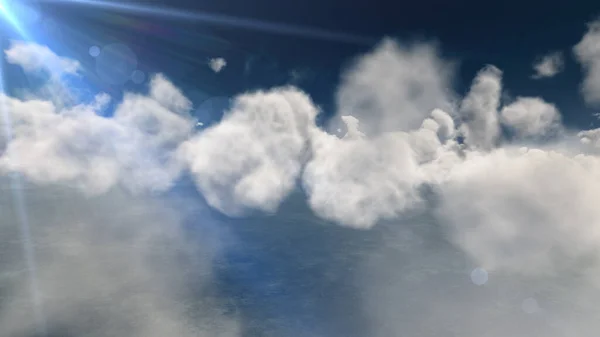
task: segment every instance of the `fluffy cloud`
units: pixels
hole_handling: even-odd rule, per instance
[[[402,211],[411,207],[418,197],[416,188],[421,179],[416,160],[407,139],[407,135],[403,133],[387,133],[372,139],[362,138],[356,129],[355,119],[346,119],[349,131],[344,140],[316,129],[312,139],[312,160],[305,166],[303,182],[308,195],[310,205],[317,214],[332,221],[358,228],[369,228],[382,219],[394,218]]]
[[[564,67],[564,58],[562,52],[552,52],[542,57],[536,62],[532,65],[535,73],[531,78],[537,79],[548,78],[553,77],[562,71]]]
[[[574,46],[573,50],[576,57],[584,69],[585,75],[581,90],[586,102],[592,104],[596,104],[600,103],[600,21],[595,21],[588,25],[588,30],[579,43]]]
[[[593,129],[591,130],[585,130],[578,133],[578,137],[580,138],[581,143],[586,144],[588,144],[596,147],[600,147],[600,129]]]
[[[500,70],[493,66],[488,66],[479,72],[474,80],[470,90],[462,102],[460,108],[460,112],[462,120],[461,130],[465,138],[465,142],[472,147],[482,149],[489,149],[493,147],[498,139],[500,132],[498,120],[498,112],[500,101],[502,87],[501,78],[502,74]]]
[[[600,248],[600,213],[594,205],[600,190],[600,163],[597,146],[600,132],[591,129],[574,135],[564,132],[553,142],[537,149],[519,148],[518,143],[562,128],[558,108],[538,98],[520,97],[508,105],[501,106],[502,72],[491,65],[481,70],[456,110],[447,86],[451,81],[451,67],[428,45],[402,47],[388,40],[348,70],[337,95],[337,118],[346,124],[347,134],[341,138],[315,126],[318,109],[306,94],[292,87],[240,94],[220,122],[195,133],[190,100],[161,74],[150,80],[149,94],[126,94],[109,119],[98,114],[109,98],[100,94],[94,102],[63,109],[41,99],[21,100],[1,95],[11,134],[3,138],[0,173],[21,172],[37,190],[33,199],[52,194],[51,201],[39,200],[47,208],[31,213],[36,235],[35,246],[43,253],[39,281],[49,307],[50,321],[87,330],[86,323],[77,319],[78,310],[90,302],[98,307],[101,326],[118,335],[188,335],[204,331],[189,318],[181,283],[196,280],[176,273],[179,269],[207,271],[204,265],[181,265],[180,255],[155,247],[182,247],[191,256],[198,256],[178,229],[180,222],[164,204],[137,192],[168,190],[183,171],[189,174],[209,205],[228,216],[241,216],[253,210],[274,213],[289,194],[301,185],[311,210],[323,219],[354,228],[386,228],[374,235],[386,237],[385,257],[376,246],[363,276],[370,282],[366,293],[377,336],[389,336],[421,317],[436,318],[435,329],[468,336],[480,336],[491,329],[481,322],[496,321],[492,336],[518,333],[512,330],[516,315],[497,317],[498,306],[514,306],[510,298],[518,298],[519,314],[532,312],[533,287],[525,281],[544,280],[553,294],[591,312],[594,302],[586,298],[600,287],[600,262],[596,257]],[[0,313],[0,331],[9,335],[27,333],[32,327],[20,317],[18,300],[27,292],[21,279],[9,285],[12,295]],[[582,335],[593,332],[597,314],[575,317],[568,306],[549,307],[543,315],[564,315],[575,320],[569,325]],[[481,287],[475,296],[467,278],[475,266],[486,269],[498,288]],[[576,49],[590,71],[590,30]],[[575,280],[556,280],[557,275],[569,275],[575,266],[586,265]],[[517,135],[510,146],[503,141],[502,125]],[[419,294],[421,303],[408,296],[396,296],[401,288]],[[11,223],[19,222],[13,208],[2,210]],[[113,312],[110,299],[127,295]],[[401,257],[384,262],[390,251],[402,252]],[[399,306],[422,315],[397,314]],[[91,192],[84,198],[68,186]],[[449,281],[468,285],[451,288],[442,282]],[[76,273],[66,282],[56,282],[69,272]],[[115,204],[132,213],[111,212]],[[54,210],[57,221],[48,221],[47,211]],[[83,213],[61,213],[65,206]],[[233,327],[224,333],[236,334],[235,324],[225,319]]]
[[[455,238],[460,246],[464,248],[488,270],[506,269],[523,273],[554,273],[554,262],[563,259],[581,258],[600,249],[600,213],[594,205],[600,186],[600,176],[598,172],[600,161],[597,157],[573,156],[557,152],[531,149],[501,149],[489,154],[473,153],[462,163],[453,167],[445,183],[440,185],[440,193],[443,201],[438,213],[443,222],[451,225],[455,232]]]
[[[180,168],[169,152],[186,138],[194,125],[192,119],[169,110],[160,103],[161,97],[171,97],[170,102],[175,102],[171,88],[159,77],[151,82],[150,96],[126,94],[123,101],[117,106],[113,118],[106,118],[96,114],[108,101],[107,95],[99,95],[94,103],[79,105],[68,109],[58,110],[51,102],[34,100],[23,101],[6,96],[1,96],[10,125],[5,126],[11,130],[11,134],[4,142],[4,151],[0,159],[0,172],[21,172],[34,181],[42,183],[63,183],[79,187],[87,193],[104,193],[117,184],[125,185],[133,191],[148,190],[166,190],[179,175]]]
[[[153,76],[150,83],[150,97],[167,109],[180,114],[189,114],[192,107],[191,101],[162,74],[158,74]]]
[[[501,122],[515,131],[517,135],[523,137],[542,136],[552,131],[556,131],[560,127],[561,117],[557,108],[552,104],[547,103],[540,98],[531,98],[519,97],[516,101],[505,107],[501,110]]]
[[[434,179],[435,173],[419,166],[436,160],[444,161],[442,141],[446,141],[455,132],[452,118],[442,110],[437,109],[432,112],[431,118],[425,119],[419,129],[409,132],[388,132],[372,137],[366,137],[359,129],[359,120],[350,116],[342,116],[348,131],[342,139],[315,128],[311,138],[312,157],[305,167],[303,181],[309,204],[318,215],[335,222],[357,228],[370,228],[382,220],[392,219],[420,205],[421,197],[419,189],[420,185],[429,180]]]
[[[385,40],[372,52],[360,58],[344,74],[336,96],[338,116],[349,115],[356,117],[361,121],[361,126],[366,134],[375,134],[388,131],[405,131],[417,128],[430,111],[436,108],[452,110],[453,95],[451,89],[453,66],[439,57],[435,47],[428,44],[419,44],[408,47],[400,45],[392,40]]]
[[[57,55],[47,47],[32,42],[12,41],[9,47],[5,52],[6,58],[9,63],[21,66],[24,70],[29,72],[40,71],[47,71],[53,77],[59,77],[66,74],[76,75],[80,69],[80,64],[78,61],[63,57]]]
[[[296,180],[306,156],[308,135],[313,125],[318,111],[307,95],[293,88],[283,88],[269,91],[242,95],[236,98],[231,109],[219,124],[209,128],[182,144],[178,153],[188,165],[199,189],[204,195],[210,205],[229,215],[238,216],[253,208],[273,213],[282,201],[296,185]]]
[[[227,63],[225,59],[223,58],[212,58],[214,59],[210,59],[208,63],[209,67],[216,73],[218,73],[224,69],[226,67]]]
[[[438,133],[441,139],[445,140],[451,138],[455,135],[455,124],[453,118],[449,114],[444,111],[440,109],[434,109],[431,114],[431,116],[438,125]]]

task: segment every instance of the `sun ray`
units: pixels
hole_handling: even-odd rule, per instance
[[[30,285],[33,308],[34,320],[38,335],[43,336],[47,336],[46,321],[46,317],[44,312],[42,295],[39,286],[37,276],[37,266],[35,250],[32,240],[30,224],[28,217],[27,205],[22,180],[20,174],[11,174],[10,179],[10,185],[16,211],[21,238],[23,252],[27,269]],[[4,136],[7,142],[13,137],[12,122],[8,109],[5,85],[6,80],[3,66],[4,62],[0,60],[0,96],[0,113],[4,127]],[[30,36],[25,29],[18,18],[12,11],[13,4],[4,0],[0,0],[0,12],[2,16],[16,31],[22,39],[29,40]]]

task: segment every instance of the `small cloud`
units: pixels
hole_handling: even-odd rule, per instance
[[[80,63],[75,60],[59,56],[45,46],[30,42],[18,41],[11,41],[10,47],[5,52],[6,58],[9,63],[21,66],[25,72],[46,71],[53,77],[59,77],[65,74],[76,75],[80,69]]]
[[[181,114],[186,114],[192,109],[192,102],[176,87],[162,74],[158,74],[153,76],[150,82],[150,96],[157,102],[166,108],[174,112]]]
[[[310,69],[306,68],[300,68],[296,69],[292,69],[289,74],[290,79],[290,83],[297,84],[306,80],[309,80],[313,75],[312,71]]]
[[[223,58],[212,58],[214,59],[210,59],[208,64],[211,69],[216,73],[218,73],[224,69],[227,64],[226,60]]]
[[[292,82],[296,83],[302,80],[303,76],[303,74],[301,70],[297,69],[292,69],[294,70],[290,71],[290,77]]]
[[[564,58],[562,52],[552,52],[542,57],[536,62],[532,65],[536,73],[531,77],[534,79],[550,78],[556,75],[561,72],[564,68]]]
[[[598,51],[598,46],[600,43],[600,19],[588,24],[588,31],[585,33],[580,42],[573,47],[573,52],[577,60],[580,64],[582,68],[584,77],[581,87],[581,92],[586,103],[590,105],[600,105],[600,54]]]
[[[534,97],[518,97],[516,101],[506,106],[501,110],[500,115],[501,120],[504,125],[514,130],[517,135],[524,137],[540,136],[544,135],[553,130],[557,130],[560,126],[561,116],[559,111],[555,105],[546,102],[540,98]]]

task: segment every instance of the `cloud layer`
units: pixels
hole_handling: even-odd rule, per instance
[[[155,197],[171,189],[180,179],[190,178],[209,206],[230,217],[242,217],[257,211],[273,215],[294,191],[301,189],[312,212],[325,221],[356,229],[387,228],[390,233],[375,250],[386,254],[369,256],[358,280],[364,281],[365,304],[373,314],[373,335],[388,336],[404,329],[389,313],[415,306],[440,322],[430,332],[451,331],[469,336],[479,336],[486,330],[483,322],[468,323],[464,317],[492,320],[494,314],[473,309],[482,295],[472,295],[463,289],[436,300],[429,286],[415,292],[438,306],[399,303],[408,296],[397,284],[414,286],[432,281],[437,272],[456,282],[456,269],[468,276],[475,267],[491,281],[506,278],[502,290],[518,289],[521,311],[531,314],[543,311],[546,318],[566,314],[568,307],[543,304],[519,282],[542,280],[554,286],[557,276],[572,271],[572,265],[587,265],[577,280],[567,279],[574,289],[561,288],[552,292],[561,300],[568,297],[575,308],[587,311],[562,328],[591,336],[597,323],[587,301],[600,287],[600,264],[596,257],[600,248],[600,212],[595,205],[600,189],[600,130],[570,131],[562,125],[559,108],[539,97],[517,97],[513,102],[502,102],[502,71],[491,64],[479,70],[464,98],[451,91],[453,64],[441,58],[435,46],[427,43],[404,46],[388,39],[348,68],[337,93],[337,111],[329,128],[344,122],[347,132],[341,137],[315,125],[319,109],[307,94],[292,86],[245,93],[236,97],[221,121],[196,132],[192,103],[164,74],[153,75],[146,93],[126,93],[108,118],[100,114],[111,98],[101,93],[94,100],[65,108],[43,99],[19,99],[2,94],[0,98],[4,115],[0,173],[7,186],[16,173],[26,181],[21,189],[35,191],[27,203],[33,238],[19,237],[14,225],[23,225],[23,218],[14,208],[3,208],[5,242],[31,240],[40,258],[37,282],[44,297],[49,329],[71,328],[78,334],[91,331],[97,335],[161,336],[168,335],[239,335],[237,319],[218,313],[213,302],[186,303],[188,284],[201,288],[211,280],[210,264],[217,250],[188,243],[179,213]],[[10,335],[31,334],[37,327],[24,318],[30,307],[19,300],[27,295],[26,276],[17,271],[15,280],[6,286],[10,295],[0,307],[0,332]],[[46,70],[61,75],[77,74],[77,67],[43,48],[15,44],[5,53],[9,61],[28,71]],[[593,24],[574,50],[586,73],[582,91],[587,102],[595,103],[600,92],[595,76],[598,61],[596,47],[597,24]],[[393,267],[407,261],[388,251],[400,251],[432,268],[408,268],[409,274]],[[417,333],[424,316],[401,316],[405,331]],[[7,248],[7,268],[22,265],[15,248]],[[490,335],[518,334],[510,324],[497,324]],[[431,234],[446,245],[439,250],[417,240]],[[5,187],[0,197],[22,203]],[[508,322],[515,319],[510,314],[493,322]],[[391,302],[378,289],[390,289]],[[97,318],[99,323],[88,323],[82,316]],[[207,321],[190,314],[189,306]],[[388,277],[395,282],[392,286],[382,281]],[[452,309],[453,300],[463,306]],[[496,311],[491,303],[483,307]],[[499,305],[509,303],[504,296]]]
[[[194,303],[186,302],[190,295],[211,285],[211,260],[216,251],[208,242],[203,247],[185,237],[181,224],[185,213],[184,208],[168,201],[145,197],[135,198],[126,192],[116,189],[98,197],[83,198],[77,190],[61,187],[43,187],[26,184],[21,187],[26,201],[21,205],[10,190],[10,178],[1,178],[0,200],[4,204],[0,229],[2,251],[1,274],[2,306],[0,310],[0,332],[5,336],[73,336],[80,335],[103,336],[116,335],[139,336],[190,335],[237,336],[237,325],[233,317],[228,318],[220,314],[219,303],[207,297]],[[37,259],[35,279],[31,279],[26,265],[21,257],[21,246],[26,240],[34,247]],[[20,234],[19,228],[24,220],[18,212],[18,207],[25,208],[31,236],[27,237]],[[31,296],[32,282],[40,295],[39,307],[32,308]],[[37,324],[31,313],[35,309],[41,312],[46,322],[45,328]],[[190,310],[191,306],[198,310],[195,314]]]

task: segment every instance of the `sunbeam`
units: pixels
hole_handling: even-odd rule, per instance
[[[47,333],[45,313],[44,312],[42,296],[38,285],[36,256],[32,238],[25,198],[23,191],[23,183],[19,174],[12,174],[10,186],[16,211],[18,224],[19,225],[23,252],[29,276],[34,319],[38,335],[46,337]],[[21,19],[16,13],[22,12],[27,4],[0,0],[0,12],[5,20],[9,23],[23,40],[29,40],[30,36],[22,23],[26,20]],[[12,121],[6,107],[6,96],[5,84],[6,80],[4,70],[3,63],[0,63],[0,95],[4,95],[0,104],[0,112],[2,116],[2,121],[4,125],[4,136],[8,143],[13,136]]]
[[[12,174],[10,187],[12,192],[14,204],[16,208],[17,220],[19,223],[23,252],[28,272],[35,320],[37,331],[40,336],[46,336],[46,321],[43,306],[43,300],[39,288],[37,278],[37,266],[34,247],[32,241],[31,231],[28,216],[28,212],[23,191],[23,184],[19,174]],[[0,95],[3,95],[0,105],[0,112],[2,116],[2,121],[4,125],[4,136],[8,143],[13,137],[12,133],[12,122],[6,105],[5,80],[3,65],[0,62]],[[2,8],[4,13],[4,6]]]

